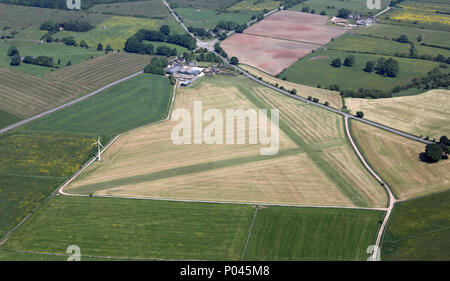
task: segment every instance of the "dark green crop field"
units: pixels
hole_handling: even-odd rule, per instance
[[[379,223],[384,213],[375,211],[335,209],[270,207],[259,209],[246,255],[246,260],[366,260],[369,256],[366,252],[368,246],[374,243]]]
[[[78,245],[84,255],[102,256],[156,258],[167,259],[209,259],[240,260],[255,208],[249,206],[222,204],[182,203],[142,200],[92,198],[77,198],[60,196],[51,199],[34,215],[2,246],[8,249],[55,253],[65,253],[68,245]]]
[[[450,260],[450,243],[449,239],[450,231],[450,190],[427,197],[405,202],[398,203],[395,208],[383,240],[381,260],[411,260],[415,261],[426,260]]]

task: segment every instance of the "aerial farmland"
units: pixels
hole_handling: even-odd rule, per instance
[[[306,0],[128,0],[50,1],[0,0],[0,261],[147,261],[148,268],[173,279],[222,279],[221,265],[243,280],[247,277],[280,280],[280,265],[296,277],[302,261],[450,261],[449,239],[450,139],[450,19],[447,0],[398,0],[371,4],[364,1]]]

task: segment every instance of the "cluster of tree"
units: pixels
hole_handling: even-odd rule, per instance
[[[392,91],[395,93],[412,88],[435,89],[442,88],[446,88],[450,86],[450,73],[442,73],[437,67],[427,73],[427,76],[422,78],[413,78],[410,83],[404,86],[396,86]]]
[[[220,57],[213,53],[208,51],[207,49],[199,49],[199,50],[194,53],[196,54],[192,54],[192,56],[187,55],[183,55],[184,58],[188,61],[193,61],[194,59],[198,61],[199,62],[205,62],[222,63],[222,61]]]
[[[190,50],[196,49],[196,39],[188,34],[180,35],[168,35],[161,31],[155,31],[140,29],[136,34],[131,37],[126,41],[124,50],[131,53],[150,54],[154,54],[154,49],[152,45],[143,43],[144,40],[151,41],[172,43],[173,44],[188,48]]]
[[[220,42],[217,42],[215,45],[215,52],[222,56],[222,57],[227,58],[228,58],[228,55],[223,49],[220,45]]]
[[[54,66],[54,62],[52,57],[44,56],[39,56],[35,58],[34,58],[31,56],[25,56],[25,58],[23,60],[24,63],[37,65],[41,66],[52,67]]]
[[[351,15],[351,11],[349,9],[341,8],[338,12],[337,18],[338,17],[343,18],[347,18]]]
[[[370,61],[366,62],[366,65],[363,71],[370,73],[375,71],[378,74],[385,76],[392,77],[396,77],[398,74],[400,70],[399,65],[397,61],[391,58],[390,58],[386,60],[386,59],[382,57],[378,59],[376,63],[374,62],[376,61]]]
[[[158,46],[156,50],[156,55],[166,56],[168,57],[173,56],[177,56],[178,54],[177,50],[176,48],[172,48],[165,46]]]
[[[443,159],[448,159],[448,156],[450,152],[450,140],[446,137],[448,136],[442,136],[440,139],[439,143],[426,145],[425,152],[425,160],[428,162],[437,162]]]
[[[349,67],[353,67],[355,63],[356,59],[353,55],[350,55],[345,58],[343,65]],[[338,68],[341,67],[342,63],[340,58],[336,58],[331,62],[331,66]]]
[[[238,23],[231,21],[221,21],[216,25],[216,29],[221,30],[226,30],[231,31],[236,29],[239,25]]]
[[[77,46],[77,44],[74,38],[75,37],[70,36],[68,37],[64,37],[62,40],[63,43],[68,46]]]
[[[70,21],[60,24],[60,26],[65,29],[63,30],[78,32],[86,32],[94,28],[94,26],[89,23],[85,22],[77,21]]]
[[[212,37],[210,32],[205,29],[200,27],[201,28],[196,28],[192,26],[191,26],[188,28],[189,32],[193,33],[195,36],[202,37],[210,38]]]
[[[411,41],[409,41],[407,36],[405,35],[400,35],[398,38],[394,39],[396,41],[402,43],[408,43]]]
[[[7,56],[10,57],[10,65],[12,66],[16,66],[20,65],[21,60],[20,56],[20,52],[19,51],[16,47],[13,46],[9,48],[7,52]]]
[[[243,25],[239,25],[233,30],[237,33],[243,33],[244,30],[248,27],[247,24],[241,24]]]
[[[166,72],[165,69],[166,68],[168,64],[168,60],[166,58],[162,57],[152,57],[152,58],[149,64],[144,68],[144,72],[158,75],[165,75]]]

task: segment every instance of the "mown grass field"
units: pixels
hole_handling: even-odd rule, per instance
[[[6,26],[10,27],[9,31],[15,30],[21,33],[23,29],[31,27],[38,30],[41,24],[46,21],[51,20],[55,22],[64,22],[72,20],[81,20],[86,21],[92,24],[97,24],[110,17],[108,15],[90,14],[83,11],[74,11],[42,8],[19,5],[8,5],[0,3],[0,31]]]
[[[4,235],[56,188],[68,176],[77,170],[92,154],[95,148],[92,144],[96,138],[62,134],[44,134],[34,133],[30,134],[18,133],[10,133],[0,137],[0,177],[0,236]]]
[[[450,199],[450,192],[446,191],[435,195],[410,201],[398,203],[395,208],[384,238],[382,246],[381,259],[386,261],[393,260],[426,261],[441,260],[450,260],[450,246],[448,238],[450,233],[450,209],[448,203]]]
[[[450,105],[450,91],[446,90],[433,90],[423,94],[385,99],[366,99],[346,98],[346,104],[348,109],[353,113],[359,111],[363,111],[366,118],[403,131],[419,136],[428,136],[432,139],[436,137],[437,141],[442,135],[450,135],[450,123],[448,120],[448,109]]]
[[[425,152],[425,145],[362,123],[361,122],[351,121],[351,128],[352,134],[366,159],[371,166],[380,176],[393,190],[397,198],[402,199],[408,199],[441,191],[446,190],[450,188],[450,177],[448,171],[450,167],[450,161],[442,161],[431,164],[420,161],[420,153]]]
[[[393,39],[397,39],[400,35],[406,35],[410,41],[415,42],[416,46],[417,45],[424,43],[431,45],[446,47],[450,47],[450,35],[448,32],[436,30],[427,29],[423,29],[416,27],[412,27],[396,25],[380,24],[375,24],[369,27],[356,27],[353,31],[359,34],[368,35],[381,38]],[[418,43],[417,38],[422,35],[422,41]]]
[[[170,138],[171,132],[177,122],[169,121],[150,127],[140,129],[121,136],[103,155],[104,162],[93,164],[67,188],[65,192],[87,194],[207,200],[296,204],[309,204],[349,206],[355,205],[370,206],[384,206],[386,198],[384,192],[372,177],[365,171],[347,143],[343,130],[342,119],[337,116],[284,97],[246,80],[223,76],[201,79],[192,87],[178,90],[174,109],[182,108],[192,110],[194,101],[203,101],[203,109],[258,108],[263,109],[278,108],[281,112],[280,129],[280,145],[278,153],[272,156],[260,156],[260,148],[266,146],[245,144],[241,145],[174,145]],[[297,163],[288,168],[285,163]],[[317,124],[322,124],[318,130]]]
[[[55,107],[83,95],[87,93],[85,89],[69,84],[51,81],[17,71],[13,71],[6,68],[0,68],[0,109],[21,118],[27,118]]]
[[[12,40],[5,41],[1,39],[0,44],[0,49],[2,50],[0,54],[0,67],[6,67],[26,73],[40,76],[57,70],[56,67],[60,68],[64,68],[69,60],[73,66],[74,65],[84,61],[104,55],[104,52],[93,49],[88,49],[76,47],[70,47],[60,44],[53,43],[51,44],[26,41]],[[48,56],[53,58],[55,68],[34,65],[22,63],[18,66],[10,66],[10,58],[6,55],[7,51],[12,46],[17,47],[21,56]],[[60,59],[60,64],[57,63]]]
[[[251,19],[252,13],[248,12],[222,12],[217,14],[215,10],[200,8],[194,7],[196,8],[178,8],[174,10],[187,27],[192,26],[200,28],[201,27],[207,29],[212,29],[221,21],[232,21],[241,24],[248,23]]]
[[[120,53],[114,53],[103,56],[69,67],[49,73],[46,78],[65,84],[79,85],[90,90],[94,90],[120,79],[143,70],[144,66],[148,64],[150,60],[150,56],[132,54],[122,52]]]
[[[113,16],[98,24],[97,24],[95,28],[87,32],[60,31],[53,37],[61,39],[70,36],[74,37],[77,42],[84,40],[91,46],[97,46],[98,43],[102,43],[105,47],[108,43],[114,50],[122,50],[127,39],[136,33],[139,29],[158,30],[163,25],[168,25],[171,30],[171,34],[181,34],[185,33],[181,26],[173,20],[165,20],[141,18],[117,16]]]
[[[424,0],[419,1],[405,1],[396,5],[401,8],[394,9],[383,15],[384,22],[401,25],[412,26],[416,27],[448,31],[450,31],[450,14],[449,16],[450,9],[448,6],[448,2],[444,1],[434,1],[432,2]],[[436,13],[436,11],[440,11],[442,13]]]
[[[144,1],[140,1],[121,3],[117,3],[99,4],[95,5],[88,10],[89,12],[118,15],[127,16],[144,17],[151,18],[166,19],[171,16],[168,10],[161,0],[148,0]]]
[[[345,34],[327,45],[327,49],[351,52],[355,52],[370,53],[384,55],[392,55],[392,56],[400,54],[405,56],[409,56],[410,44],[406,43],[401,43],[393,40],[364,36],[357,34]],[[450,57],[450,50],[425,46],[421,46],[418,42],[415,42],[416,48],[419,56],[424,55],[429,55],[433,58],[440,54],[446,57]],[[407,38],[412,41],[416,38]],[[450,33],[446,34],[450,36]]]
[[[67,261],[69,254],[55,255],[51,255],[39,253],[20,252],[14,251],[9,251],[0,247],[0,261]],[[118,259],[98,258],[82,257],[81,261],[128,261],[125,259]]]
[[[240,1],[229,8],[228,10],[233,11],[244,11],[261,12],[265,10],[271,11],[279,7],[281,3],[280,1],[266,0],[255,1],[253,0],[242,0],[244,1]]]
[[[328,16],[338,16],[338,11],[342,8],[348,9],[354,12],[358,12],[364,15],[375,14],[379,11],[377,10],[369,10],[365,1],[355,0],[338,1],[334,0],[309,0],[297,5],[291,8],[290,10],[298,11],[302,11],[302,7],[309,7],[310,11],[314,9],[316,14],[319,14],[323,9]],[[386,7],[389,1],[385,0],[381,0],[382,11]]]
[[[388,60],[389,56],[366,54],[359,54],[347,52],[330,50],[326,51],[321,49],[302,58],[280,74],[280,77],[286,77],[288,81],[315,87],[319,85],[324,88],[336,83],[341,89],[346,89],[359,90],[360,88],[367,89],[390,91],[396,86],[407,85],[412,78],[424,77],[431,70],[439,65],[437,62],[394,57],[398,61],[400,70],[398,76],[394,78],[390,77],[386,77],[373,73],[366,73],[363,70],[367,61],[375,61],[382,56]],[[355,65],[352,67],[341,66],[340,68],[335,68],[330,65],[333,59],[340,58],[342,63],[348,55],[356,56]]]
[[[80,246],[82,254],[96,256],[135,257],[170,259],[235,260],[240,260],[254,211],[253,207],[249,206],[214,204],[180,203],[140,200],[109,199],[97,198],[73,198],[60,196],[50,200],[17,231],[2,247],[9,249],[56,253],[65,253],[68,246],[74,244]]]
[[[384,213],[375,211],[355,210],[310,208],[300,208],[268,207],[270,208],[259,208],[245,258],[245,260],[306,260],[310,261],[325,260],[366,260],[369,256],[366,252],[368,246],[373,245],[379,223]]]
[[[70,107],[64,109],[42,118],[20,128],[19,130],[24,131],[56,132],[85,134],[97,136],[99,135],[111,137],[115,135],[136,127],[142,126],[163,119],[167,116],[172,94],[172,88],[167,77],[148,74],[143,74],[139,76],[121,83],[99,94]]]
[[[21,120],[20,118],[16,117],[16,116],[4,111],[0,110],[0,128],[2,128],[7,127],[7,126],[17,122]]]
[[[335,91],[331,91],[307,86],[294,83],[282,80],[261,71],[253,67],[246,65],[240,65],[241,68],[247,71],[251,74],[257,77],[261,77],[263,81],[270,83],[274,85],[278,84],[279,86],[283,86],[286,90],[290,91],[293,89],[297,89],[297,95],[307,98],[309,96],[318,98],[322,102],[328,101],[331,107],[340,108],[342,107],[342,99],[339,93]]]

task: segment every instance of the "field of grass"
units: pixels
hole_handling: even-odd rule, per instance
[[[450,246],[448,238],[450,234],[450,207],[448,203],[450,199],[450,192],[446,191],[435,195],[410,201],[400,203],[396,205],[383,240],[381,256],[382,260],[404,260],[415,261],[450,260]]]
[[[341,51],[371,53],[383,55],[391,55],[404,54],[405,56],[409,55],[410,44],[406,43],[402,43],[395,41],[372,37],[364,36],[357,34],[345,34],[327,45],[327,49]],[[415,42],[417,51],[419,56],[424,55],[428,55],[435,57],[440,54],[446,57],[450,57],[450,50],[444,50],[446,49],[428,47],[419,45],[419,43]],[[415,40],[412,36],[410,40]],[[445,32],[448,36],[450,34]]]
[[[247,71],[251,74],[257,77],[262,77],[263,81],[276,85],[283,86],[286,90],[290,91],[293,89],[297,89],[297,95],[307,98],[309,96],[319,98],[321,102],[329,101],[331,107],[342,108],[342,99],[339,93],[335,91],[331,91],[303,85],[298,84],[282,80],[261,71],[253,67],[246,65],[240,65],[241,68]]]
[[[280,77],[286,77],[288,81],[315,87],[320,84],[322,88],[335,84],[339,85],[341,89],[346,89],[359,90],[360,88],[367,89],[376,89],[386,91],[390,91],[396,86],[405,85],[409,83],[410,79],[424,77],[431,70],[440,64],[436,62],[394,57],[394,59],[398,61],[400,70],[398,76],[394,78],[386,77],[373,73],[366,73],[363,70],[367,61],[375,61],[381,57],[390,58],[386,56],[367,54],[360,54],[331,50],[325,51],[321,49],[311,54],[307,55],[295,63],[286,70],[280,74]],[[354,55],[356,59],[354,67],[341,66],[337,68],[331,66],[331,61],[336,58],[340,58],[342,62],[348,55]]]
[[[168,10],[161,0],[147,0],[145,1],[141,1],[120,3],[98,4],[94,6],[88,10],[90,12],[116,15],[127,16],[145,17],[150,18],[166,19],[171,16]]]
[[[358,27],[355,29],[353,31],[359,34],[368,35],[381,38],[395,39],[402,35],[406,35],[410,41],[414,41],[417,46],[421,43],[425,43],[431,45],[446,47],[450,47],[450,35],[448,32],[428,29],[423,29],[416,27],[412,27],[396,25],[379,24],[375,24],[369,27]],[[418,43],[417,38],[422,34],[422,41]]]
[[[249,12],[222,12],[218,14],[213,10],[209,9],[191,8],[176,8],[175,11],[179,17],[180,17],[187,27],[192,26],[200,28],[201,27],[207,29],[212,29],[221,21],[233,21],[237,23],[242,24],[249,22],[251,19],[252,14]]]
[[[85,89],[67,84],[51,81],[20,72],[11,70],[4,68],[0,68],[0,109],[21,118],[27,118],[55,107],[83,95],[87,93]]]
[[[319,260],[347,260],[366,260],[369,256],[366,252],[368,246],[373,245],[379,223],[383,216],[383,212],[358,210],[304,208],[269,207],[259,209],[257,215],[245,258],[247,260],[306,260],[310,261]]]
[[[59,111],[35,121],[20,128],[19,130],[24,131],[57,132],[86,134],[95,136],[99,135],[111,137],[127,130],[154,122],[166,118],[172,94],[172,88],[167,77],[148,74],[143,74],[139,76],[121,83],[99,94],[72,106]]]
[[[2,128],[7,127],[7,126],[17,122],[21,120],[20,118],[16,117],[16,116],[4,111],[0,110],[0,128]]]
[[[365,99],[347,98],[346,101],[347,108],[353,113],[359,111],[363,111],[366,118],[391,127],[419,136],[428,136],[432,139],[434,138],[438,139],[443,135],[450,135],[450,123],[448,119],[448,109],[450,105],[450,91],[446,90],[433,90],[423,94],[385,99]]]
[[[102,43],[105,47],[108,43],[114,50],[123,49],[127,39],[136,33],[139,29],[158,30],[163,25],[168,25],[171,30],[171,34],[181,34],[185,33],[181,26],[173,20],[165,20],[142,18],[114,16],[100,23],[93,29],[87,32],[60,31],[52,37],[61,39],[70,36],[74,37],[77,42],[84,40],[91,46],[97,46],[98,43]]]
[[[32,27],[37,30],[38,30],[41,24],[46,21],[51,20],[55,22],[64,22],[72,20],[82,20],[95,25],[108,18],[110,16],[97,14],[87,13],[84,11],[74,11],[54,9],[49,9],[18,5],[12,5],[0,4],[0,31],[6,26],[10,27],[9,31],[15,30],[21,33],[24,28]]]
[[[123,52],[119,53],[114,53],[110,54],[59,70],[49,73],[46,78],[65,84],[70,84],[79,85],[90,90],[94,90],[120,79],[143,70],[144,66],[148,64],[150,60],[150,56],[132,54]]]
[[[228,10],[233,11],[244,11],[261,12],[264,10],[268,10],[270,11],[275,9],[279,7],[281,3],[280,1],[266,0],[261,0],[257,1],[253,0],[244,0],[235,4],[228,9]]]
[[[367,7],[366,1],[354,0],[348,0],[344,1],[338,0],[309,0],[305,2],[297,5],[291,8],[290,10],[298,11],[302,11],[302,8],[306,6],[310,8],[310,11],[314,9],[316,14],[319,14],[323,9],[328,16],[337,16],[338,12],[341,8],[345,8],[350,10],[354,12],[358,12],[364,15],[375,14],[379,11],[377,10],[369,10]],[[386,7],[389,1],[385,0],[381,0],[382,10]]]
[[[66,63],[70,61],[72,65],[74,65],[87,60],[104,55],[104,52],[93,49],[88,49],[77,47],[69,47],[62,44],[52,43],[42,43],[18,40],[9,40],[6,42],[3,40],[0,41],[0,50],[2,50],[0,54],[0,67],[7,67],[12,69],[39,76],[58,70],[53,68],[22,63],[18,66],[10,66],[10,59],[6,54],[8,49],[12,46],[17,47],[21,56],[32,56],[36,57],[42,55],[52,57],[54,62],[55,67],[63,68],[66,67]],[[60,59],[60,64],[57,63]]]
[[[67,261],[69,255],[65,254],[57,255],[51,255],[43,253],[39,253],[14,251],[9,251],[0,247],[0,261]],[[128,261],[125,259],[119,259],[97,258],[83,257],[82,256],[81,261]]]
[[[352,134],[365,157],[370,165],[393,190],[397,198],[402,199],[408,199],[441,191],[446,190],[450,188],[450,176],[448,172],[450,167],[450,161],[442,161],[431,164],[420,161],[419,154],[425,151],[425,145],[420,143],[356,121],[351,121]]]
[[[280,146],[278,154],[271,156],[260,156],[261,145],[220,145],[174,145],[169,137],[176,122],[165,122],[151,127],[143,128],[121,136],[103,155],[103,161],[92,165],[67,188],[65,192],[87,194],[188,199],[295,204],[313,204],[349,206],[355,205],[370,206],[384,206],[386,198],[384,192],[372,177],[365,171],[347,143],[343,130],[342,120],[338,116],[287,98],[247,80],[222,76],[203,78],[191,87],[178,90],[174,109],[182,108],[192,110],[194,101],[203,101],[203,109],[258,108],[262,109],[279,108],[281,112],[280,129]],[[289,168],[284,164],[293,162],[297,164]],[[323,124],[318,131],[317,124]],[[351,168],[346,170],[344,163]]]
[[[170,5],[176,5],[176,7],[193,8],[201,8],[215,10],[222,9],[231,6],[237,0],[169,0],[167,1]],[[171,7],[174,8],[173,6]]]
[[[77,170],[92,154],[95,148],[92,144],[96,138],[61,134],[42,134],[34,133],[30,134],[18,133],[13,133],[0,136],[0,139],[0,179],[0,236],[2,236],[34,208],[58,186],[68,176]]]
[[[177,45],[165,42],[147,41],[143,41],[144,43],[148,43],[154,46],[154,49],[156,53],[156,49],[161,46],[165,46],[171,48],[171,49],[175,48],[177,50],[177,54],[180,56],[182,56],[185,52],[189,53],[189,51],[187,48]]]
[[[134,257],[172,259],[233,260],[240,260],[254,211],[253,207],[249,206],[214,204],[179,203],[155,201],[93,198],[75,198],[59,196],[51,199],[16,232],[2,247],[9,249],[56,253],[65,253],[68,246],[74,244],[80,246],[82,254],[97,256]]]
[[[425,1],[405,1],[397,5],[399,8],[394,9],[383,15],[384,21],[388,23],[411,26],[416,26],[422,28],[450,31],[450,9],[447,2],[434,1],[432,2],[423,0]],[[436,11],[440,11],[442,13],[436,13]]]

